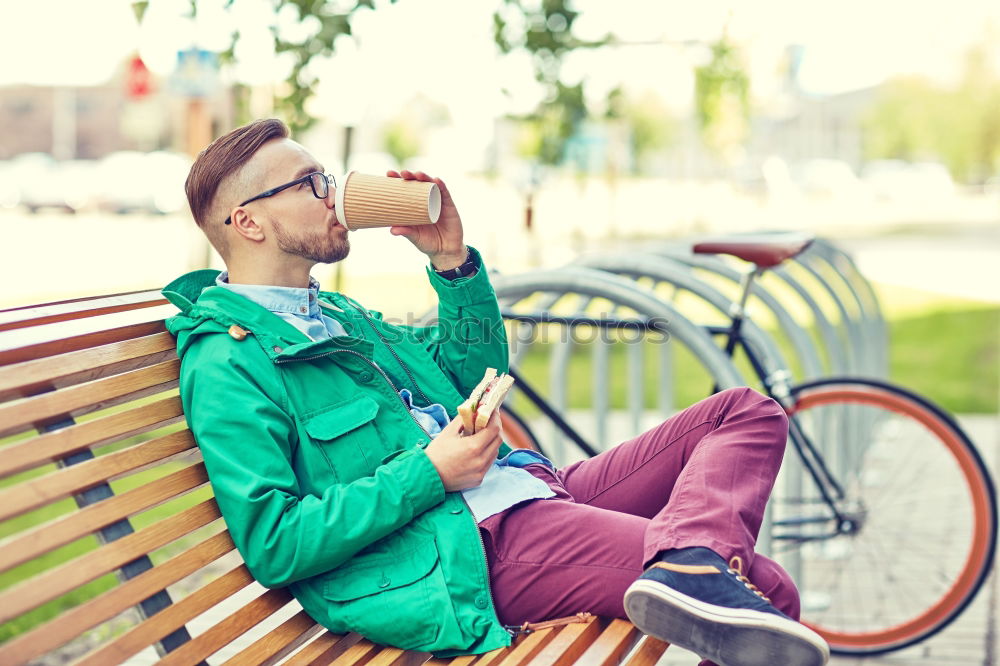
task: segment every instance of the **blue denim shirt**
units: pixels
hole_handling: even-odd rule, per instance
[[[548,498],[555,494],[547,484],[521,468],[529,464],[542,463],[552,467],[552,463],[540,453],[531,450],[517,449],[494,463],[479,486],[463,491],[463,495],[478,522],[523,501]],[[311,276],[308,288],[300,288],[263,285],[229,284],[227,271],[217,277],[216,285],[230,290],[267,309],[315,341],[348,334],[341,323],[323,313],[318,303],[319,283]],[[404,387],[399,392],[401,398],[418,423],[433,437],[451,422],[444,406],[437,403],[421,407],[413,404],[412,392]]]

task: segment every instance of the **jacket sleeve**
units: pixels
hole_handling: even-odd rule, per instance
[[[374,475],[348,484],[333,484],[320,495],[305,494],[299,486],[292,464],[292,452],[298,443],[295,422],[284,407],[287,401],[277,373],[257,362],[252,373],[244,352],[236,353],[229,336],[215,334],[202,339],[185,353],[181,371],[181,394],[188,423],[201,450],[219,507],[236,545],[253,576],[266,587],[279,587],[339,567],[364,547],[406,525],[418,515],[443,501],[446,494],[438,473],[421,448],[415,444],[378,468]]]
[[[506,332],[495,293],[479,252],[470,246],[470,251],[479,268],[475,275],[450,281],[437,275],[429,265],[426,270],[431,284],[438,296],[437,316],[431,325],[424,327],[398,326],[405,331],[404,338],[417,340],[435,360],[438,365],[463,395],[468,395],[482,378],[485,368],[492,367],[501,372],[508,372],[509,356]],[[381,318],[381,313],[369,311],[374,316]]]

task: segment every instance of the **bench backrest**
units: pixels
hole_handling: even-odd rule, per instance
[[[163,323],[176,310],[156,292],[137,292],[0,311],[0,664],[20,664],[53,652],[85,664],[116,664],[153,647],[166,664],[198,664],[213,656],[237,664],[293,663],[404,664],[424,662],[429,656],[373,645],[355,634],[333,635],[318,626],[283,589],[267,590],[256,584],[235,550],[213,498],[201,456],[186,425],[177,389],[179,365],[173,340]],[[523,664],[618,663],[639,636],[629,623],[596,618],[588,623],[538,631],[510,648],[478,657],[457,657],[451,664]],[[647,639],[631,654],[630,664],[654,664],[666,644]]]
[[[107,626],[100,636],[70,647],[69,652],[89,651],[82,663],[115,664],[152,645],[170,662],[197,663],[288,604],[291,596],[284,590],[269,590],[222,618],[220,622],[191,641],[185,624],[252,583],[250,574],[237,556],[210,491],[204,466],[184,419],[177,389],[179,364],[174,343],[162,321],[176,310],[156,292],[141,292],[0,311],[0,530],[0,575],[4,581],[0,599],[1,663],[21,663],[58,649],[97,626]],[[255,664],[288,653],[321,629],[300,610],[240,660]],[[167,588],[179,584],[189,593],[173,604]],[[139,619],[123,620],[118,616],[135,606]]]

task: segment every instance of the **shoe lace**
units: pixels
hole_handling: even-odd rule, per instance
[[[737,580],[741,581],[747,588],[769,603],[772,601],[765,595],[743,574],[743,564],[742,559],[738,556],[734,556],[730,559],[728,572],[736,576]]]

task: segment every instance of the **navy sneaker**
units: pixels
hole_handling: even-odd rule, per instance
[[[829,659],[829,648],[825,640],[809,628],[781,613],[742,573],[742,563],[737,556],[727,565],[723,558],[707,548],[687,548],[667,553],[663,560],[650,566],[626,591],[624,599],[625,610],[632,623],[644,633],[689,650],[721,666],[822,666]]]

